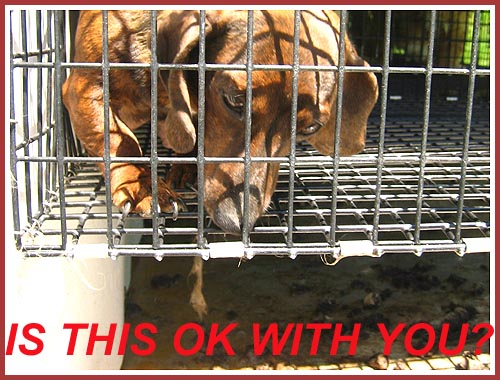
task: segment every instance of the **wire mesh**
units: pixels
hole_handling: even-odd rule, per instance
[[[62,54],[65,13],[48,10],[44,19],[39,12],[37,19],[49,32],[50,39],[43,42],[39,34],[35,46],[11,47],[11,172],[15,185],[12,192],[15,235],[19,247],[28,255],[72,255],[76,251],[102,249],[103,254],[140,256],[197,255],[208,257],[233,256],[250,258],[257,254],[273,255],[326,254],[335,259],[352,255],[378,256],[390,252],[452,251],[460,254],[489,251],[490,221],[490,137],[489,70],[446,67],[432,70],[432,61],[425,67],[394,67],[387,63],[372,68],[380,80],[386,78],[386,94],[375,108],[369,120],[366,147],[362,154],[338,159],[322,156],[310,146],[301,142],[293,151],[292,161],[285,157],[274,160],[281,162],[277,187],[270,206],[251,231],[244,227],[244,238],[226,234],[215,226],[201,208],[204,193],[186,189],[174,189],[184,198],[187,208],[175,221],[171,215],[154,211],[154,219],[132,214],[126,215],[111,207],[109,189],[95,164],[104,161],[107,168],[115,159],[106,154],[104,158],[89,158],[83,155],[67,124],[60,100],[60,90],[66,68],[93,64],[71,64]],[[203,179],[203,164],[218,159],[203,157],[202,144],[197,158],[178,157],[155,142],[155,115],[151,126],[145,126],[135,132],[143,146],[144,157],[125,158],[131,162],[154,162],[153,174],[163,179],[173,162],[184,162],[197,166],[199,178]],[[170,65],[153,62],[152,70],[179,69],[198,70],[200,91],[206,85],[202,78],[207,70],[237,69],[251,72],[258,69],[285,70],[314,69],[301,67],[297,63],[289,67],[253,66],[250,58],[247,65],[230,67],[205,63],[200,49],[200,65]],[[34,112],[28,105],[30,83],[38,83],[37,99],[46,111],[32,120],[18,118]],[[108,62],[105,57],[102,70],[126,69],[131,65]],[[25,41],[31,35],[26,24],[26,15],[22,13],[20,29]],[[20,74],[23,86],[19,88],[13,84]],[[476,55],[480,24],[476,22]],[[384,118],[382,146],[380,131],[382,113]],[[15,103],[20,97],[24,108],[16,108]],[[471,89],[468,98],[463,95],[462,88]],[[30,73],[37,73],[39,82],[34,82]],[[203,111],[198,124],[203,125]],[[11,30],[17,26],[11,19]]]
[[[393,120],[389,118],[386,128],[386,148],[381,187],[381,200],[378,244],[388,250],[414,251],[414,228],[420,159],[419,152],[421,121],[409,118]],[[454,245],[454,230],[460,181],[463,122],[444,120],[430,126],[423,194],[421,233],[421,243],[439,249],[444,245],[455,251],[461,247]],[[333,253],[328,241],[333,163],[328,158],[321,156],[309,146],[302,144],[297,147],[297,154],[293,203],[294,216],[293,237],[296,249],[305,253]],[[377,170],[377,125],[371,124],[368,129],[368,142],[364,153],[355,157],[341,159],[337,181],[337,229],[341,240],[372,240]],[[68,178],[65,187],[67,225],[73,244],[83,244],[87,236],[106,234],[106,196],[104,181],[94,164],[81,162],[76,175]],[[489,120],[485,120],[475,123],[472,130],[462,228],[464,238],[489,237],[490,213],[490,187]],[[256,253],[290,254],[286,247],[288,197],[288,165],[283,163],[272,205],[250,234],[250,242]],[[197,198],[193,191],[178,188],[188,208],[175,222],[166,214],[160,216],[158,234],[163,237],[161,248],[170,254],[207,254],[197,248]],[[158,254],[146,237],[153,234],[152,227],[127,227],[120,212],[115,211],[112,216],[115,246],[122,254],[153,255]],[[60,203],[55,199],[44,204],[44,210],[33,218],[42,243],[47,237],[60,237]],[[214,227],[206,216],[205,224],[207,242],[238,241],[236,237],[228,235]],[[128,234],[143,240],[140,244],[129,246],[123,243]],[[47,250],[48,246],[24,243],[24,248],[29,251]],[[165,175],[169,165],[165,164],[159,167],[159,176]],[[148,141],[149,130],[145,127],[141,132],[144,140]],[[130,214],[127,219],[145,219]]]

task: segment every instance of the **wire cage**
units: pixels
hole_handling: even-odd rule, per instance
[[[61,99],[61,87],[69,69],[79,65],[71,62],[71,43],[74,30],[74,13],[66,11],[15,11],[10,12],[10,169],[14,235],[18,248],[28,256],[71,256],[77,253],[161,257],[168,256],[237,257],[250,258],[256,255],[285,255],[322,254],[330,262],[349,256],[379,256],[385,253],[443,251],[461,254],[490,251],[490,122],[489,11],[340,11],[342,28],[350,35],[362,57],[368,61],[379,82],[379,99],[369,119],[366,146],[362,153],[351,157],[323,156],[305,143],[298,144],[293,155],[276,159],[280,164],[278,183],[270,207],[251,231],[244,230],[241,236],[228,235],[214,225],[202,208],[203,190],[176,189],[188,207],[174,221],[172,215],[156,212],[149,218],[122,212],[111,205],[108,180],[101,175],[96,165],[110,159],[108,150],[104,157],[88,157],[73,133]],[[128,158],[135,162],[151,162],[154,176],[164,177],[172,163],[185,162],[201,167],[205,161],[204,156],[189,158],[176,156],[152,139],[154,128],[146,124],[135,132],[143,146],[144,157]],[[170,70],[169,64],[152,63],[151,70]],[[103,72],[119,69],[104,59]],[[206,64],[202,68],[205,72],[217,69]],[[343,75],[337,66],[330,69]],[[153,23],[157,14],[152,10]]]
[[[470,67],[473,38],[475,12],[464,10],[459,11],[449,10],[438,12],[434,21],[433,67],[464,68]],[[392,12],[390,48],[389,52],[391,65],[398,66],[425,66],[429,50],[429,37],[432,16],[429,11],[409,10]],[[385,16],[385,11],[350,11],[349,28],[361,55],[373,63],[381,65],[383,61]],[[477,52],[478,56],[476,66],[482,68],[490,68],[490,14],[489,10],[482,10],[479,16],[479,30]]]

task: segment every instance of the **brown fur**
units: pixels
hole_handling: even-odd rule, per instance
[[[269,71],[255,70],[253,74],[251,157],[285,157],[290,151],[290,134],[292,73],[288,71]],[[205,157],[244,157],[244,118],[227,104],[227,95],[245,95],[246,73],[242,71],[207,71],[206,82]],[[150,71],[145,69],[112,69],[110,73],[110,110],[111,156],[141,156],[142,152],[133,131],[150,120]],[[158,133],[164,146],[186,155],[195,149],[197,133],[197,71],[161,71],[158,89]],[[300,71],[297,116],[297,140],[307,140],[323,154],[333,154],[337,84],[337,74],[332,71]],[[63,88],[63,101],[69,111],[74,130],[90,156],[103,156],[104,145],[102,71],[98,69],[73,69]],[[212,218],[224,231],[239,234],[242,222],[244,165],[237,163],[210,164],[205,165],[205,207]],[[364,147],[367,119],[378,96],[377,82],[373,73],[355,73],[345,72],[340,155],[350,155],[360,152]],[[246,11],[207,11],[206,28],[206,63],[241,64],[246,63]],[[198,11],[158,11],[158,59],[160,63],[197,63],[199,35]],[[109,62],[150,62],[150,13],[143,11],[109,11]],[[293,11],[255,11],[253,59],[254,64],[293,64]],[[303,11],[300,32],[300,65],[338,65],[339,16],[329,11]],[[131,201],[133,211],[145,214],[151,214],[151,190],[150,169],[146,166],[115,162],[111,167],[111,187],[114,205],[121,207]],[[100,11],[83,11],[80,16],[76,39],[75,62],[102,62],[102,17]],[[269,204],[277,179],[279,164],[251,163],[249,223],[251,227]],[[158,181],[159,205],[163,211],[170,212],[177,196],[172,189],[172,185],[181,185],[197,167],[174,167],[168,179]],[[357,55],[350,42],[346,39],[346,65],[369,65]],[[315,134],[307,135],[308,127],[319,122],[322,126]]]

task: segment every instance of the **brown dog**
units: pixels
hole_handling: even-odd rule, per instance
[[[244,157],[244,143],[246,72],[234,70],[206,71],[205,157]],[[290,149],[292,71],[271,71],[255,70],[253,74],[251,157],[273,157],[286,156]],[[133,130],[150,121],[151,109],[151,81],[149,69],[111,69],[110,74],[110,126],[111,156],[141,156],[141,150]],[[164,146],[184,155],[194,150],[197,134],[198,71],[161,70],[158,82],[158,133]],[[336,108],[337,75],[335,71],[300,71],[298,84],[297,141],[306,140],[322,153],[330,155],[333,151]],[[72,69],[63,89],[63,101],[69,111],[73,128],[90,156],[104,156],[103,97],[102,74],[101,69]],[[242,163],[210,163],[205,166],[205,208],[218,226],[229,233],[240,233],[242,222],[244,167]],[[366,72],[345,72],[340,155],[350,155],[360,152],[364,146],[367,119],[377,98],[378,88],[375,74]],[[246,64],[247,11],[206,11],[206,63]],[[254,11],[253,64],[293,64],[294,11]],[[109,62],[151,62],[150,11],[109,11]],[[157,20],[158,42],[158,62],[163,63],[198,63],[199,11],[159,11]],[[301,18],[299,60],[301,65],[334,66],[338,64],[339,48],[339,18],[334,11],[302,11]],[[111,168],[111,188],[114,205],[122,207],[129,201],[134,212],[151,215],[151,175],[149,167],[127,163],[112,163]],[[250,169],[249,227],[253,225],[269,204],[276,185],[279,164],[254,162]],[[75,62],[102,62],[102,15],[100,11],[83,11],[80,16],[76,37]],[[158,180],[158,200],[162,211],[173,212],[177,197],[170,184],[178,184],[183,168],[172,168],[170,180]],[[357,54],[351,43],[346,39],[346,65],[369,66]]]

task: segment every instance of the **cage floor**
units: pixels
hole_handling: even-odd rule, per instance
[[[407,116],[403,102],[399,108],[397,100],[388,103],[388,118],[385,132],[384,161],[380,191],[378,242],[380,246],[410,247],[414,244],[422,137],[422,120]],[[422,197],[420,243],[431,245],[453,243],[455,238],[462,157],[464,126],[464,107],[449,101],[443,106],[432,108],[425,157],[426,161]],[[337,179],[336,238],[343,241],[372,240],[376,193],[379,128],[379,120],[371,119],[368,129],[366,150],[361,154],[341,159]],[[331,158],[321,156],[308,145],[298,145],[295,172],[293,239],[295,247],[313,247],[317,250],[328,249],[332,199],[333,165]],[[490,128],[488,107],[475,109],[471,131],[461,230],[461,238],[480,238],[489,236],[490,214]],[[102,178],[94,165],[83,163],[76,168],[75,175],[67,178],[65,195],[68,234],[72,245],[106,241],[106,213],[105,190]],[[289,166],[282,163],[277,188],[268,212],[258,220],[250,236],[251,245],[258,252],[274,252],[286,246]],[[196,253],[197,219],[198,206],[195,193],[186,189],[178,189],[188,208],[175,222],[166,214],[160,216],[160,233],[163,238],[162,248],[166,255],[182,248],[192,248]],[[60,204],[55,196],[35,217],[35,221],[22,236],[23,248],[42,254],[46,246],[54,247],[61,242]],[[125,221],[116,209],[113,214],[115,243],[118,250],[155,255],[151,242],[151,220],[130,214]],[[209,243],[238,240],[216,228],[206,216],[206,238]],[[147,143],[149,134],[147,127],[136,132]],[[167,164],[159,167],[159,175],[163,177],[168,169]]]

